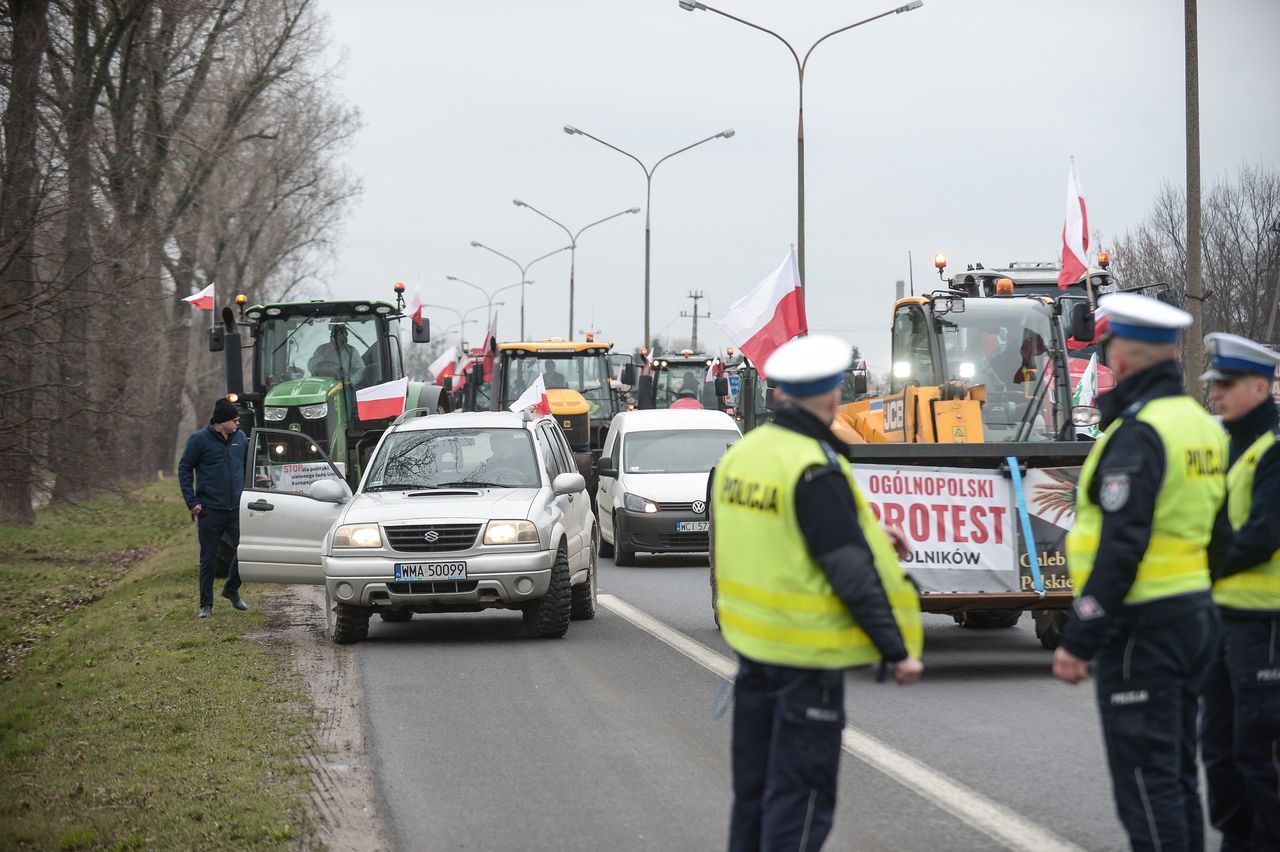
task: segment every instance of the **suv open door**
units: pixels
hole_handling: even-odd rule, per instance
[[[341,472],[311,437],[300,432],[272,429],[254,429],[251,434],[244,491],[240,502],[240,543],[238,553],[240,575],[243,581],[324,585],[325,578],[321,555],[324,540],[352,493]]]

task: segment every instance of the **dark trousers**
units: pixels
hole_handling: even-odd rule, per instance
[[[1280,850],[1280,646],[1280,619],[1235,617],[1223,612],[1222,638],[1205,684],[1201,734],[1201,746],[1208,784],[1210,821],[1223,835],[1222,852],[1269,851]]]
[[[1203,817],[1198,792],[1197,759],[1197,725],[1198,701],[1204,676],[1210,664],[1217,637],[1217,613],[1207,601],[1205,606],[1163,623],[1130,623],[1112,632],[1095,657],[1097,693],[1116,807],[1133,849],[1166,852],[1201,852],[1204,847]]]
[[[199,585],[200,607],[212,606],[214,577],[221,539],[226,534],[233,548],[227,579],[223,587],[223,593],[229,595],[236,594],[241,584],[234,548],[239,546],[239,511],[214,509],[205,507],[197,517],[198,537],[200,550],[199,563]]]
[[[774,849],[801,852],[820,849],[832,827],[835,804],[842,731],[845,722],[843,670],[813,670],[766,664],[740,657],[740,669],[735,682],[732,759],[734,801],[731,816],[729,848],[732,852],[767,852]]]

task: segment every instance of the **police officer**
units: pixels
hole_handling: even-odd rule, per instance
[[[1205,684],[1201,724],[1202,754],[1208,783],[1210,820],[1223,834],[1223,852],[1242,850],[1280,850],[1280,613],[1280,414],[1271,392],[1280,354],[1234,334],[1209,334],[1204,346],[1211,359],[1210,368],[1201,378],[1209,383],[1211,395],[1230,435],[1227,501],[1222,520],[1232,532],[1229,547],[1213,553],[1213,596],[1221,614],[1222,639]]]
[[[1076,600],[1053,661],[1053,675],[1073,685],[1087,678],[1091,659],[1095,664],[1097,693],[1116,806],[1134,850],[1202,850],[1203,820],[1197,787],[1196,726],[1199,693],[1215,647],[1217,618],[1210,595],[1208,550],[1216,516],[1225,494],[1226,434],[1183,388],[1177,346],[1178,332],[1192,321],[1189,313],[1133,292],[1103,295],[1099,307],[1109,317],[1108,362],[1119,383],[1099,400],[1104,431],[1085,461],[1079,478],[1075,522],[1065,544]]]
[[[922,637],[918,598],[898,563],[894,546],[906,547],[898,531],[887,537],[856,486],[846,456],[848,448],[829,431],[839,402],[841,379],[851,360],[851,347],[835,337],[809,336],[783,345],[764,364],[769,377],[777,381],[781,405],[774,422],[755,429],[728,451],[719,464],[712,483],[718,618],[725,639],[741,658],[735,685],[732,762],[734,799],[729,838],[730,850],[819,849],[832,827],[842,730],[844,725],[844,669],[883,660],[903,685],[920,677]]]

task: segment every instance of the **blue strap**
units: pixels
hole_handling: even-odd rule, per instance
[[[1028,560],[1037,594],[1043,597],[1045,593],[1039,562],[1038,547],[1034,538],[1030,514],[1024,492],[1021,471],[1016,457],[1011,456],[1006,458],[1010,469],[1017,507],[1021,521]]]

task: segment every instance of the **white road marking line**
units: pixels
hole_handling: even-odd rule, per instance
[[[846,725],[842,737],[842,747],[846,752],[914,791],[948,813],[994,840],[1006,849],[1030,852],[1084,852],[1081,848],[1008,808],[973,790],[852,725]],[[611,594],[599,593],[598,602],[616,614],[657,638],[719,676],[732,681],[737,669],[736,662]]]

